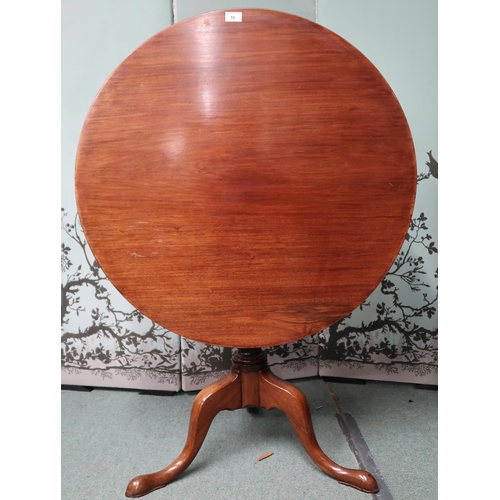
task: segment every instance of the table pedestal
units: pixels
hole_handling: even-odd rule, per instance
[[[307,400],[302,392],[292,384],[277,377],[270,371],[265,353],[260,348],[238,349],[232,360],[232,369],[228,375],[199,392],[193,403],[187,440],[184,448],[178,458],[167,467],[157,472],[136,477],[127,486],[126,497],[140,497],[165,486],[183,472],[195,458],[204,440],[212,421],[219,412],[226,409],[231,410],[248,407],[256,407],[268,409],[275,408],[282,410],[289,419],[303,446],[311,458],[322,470],[340,483],[368,493],[378,493],[378,486],[375,479],[369,472],[342,467],[328,458],[318,445],[314,432]]]

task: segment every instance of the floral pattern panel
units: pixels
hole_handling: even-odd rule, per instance
[[[61,280],[61,384],[173,391],[180,391],[180,337],[149,320],[124,299],[106,277],[90,251],[78,220],[74,184],[74,168],[79,137],[87,113],[99,89],[119,63],[148,38],[172,24],[172,3],[165,0],[129,0],[117,2],[61,0],[61,207]]]
[[[315,3],[317,22],[343,36],[366,54],[383,73],[401,101],[414,135],[418,165],[418,187],[414,213],[403,245],[391,269],[371,296],[347,317],[323,331],[299,341],[266,349],[271,370],[283,379],[326,376],[436,384],[438,356],[437,326],[438,294],[437,211],[436,207],[438,168],[431,98],[417,97],[417,89],[434,89],[432,75],[414,70],[416,60],[423,69],[432,57],[436,1],[404,5],[394,0],[360,1],[321,0]],[[78,135],[86,112],[104,79],[125,56],[150,36],[173,22],[167,15],[173,5],[177,13],[176,22],[195,13],[188,9],[211,10],[219,5],[194,6],[191,2],[129,1],[112,14],[106,3],[65,0],[62,4],[66,26],[63,30],[63,148],[61,232],[61,363],[63,384],[116,387],[172,391],[201,389],[226,374],[231,366],[231,349],[203,344],[179,336],[148,319],[123,298],[106,277],[90,251],[78,220],[74,198],[73,171]],[[405,29],[400,43],[385,46],[377,52],[374,41],[381,38],[381,27],[390,19],[390,26],[414,26],[416,35]],[[406,46],[413,56],[411,79],[405,81],[402,60],[395,57]],[[291,2],[286,10],[309,9],[311,1]],[[267,8],[277,8],[278,2],[270,2]],[[434,144],[435,152],[427,145]]]

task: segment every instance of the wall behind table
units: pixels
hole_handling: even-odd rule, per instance
[[[415,208],[410,227],[400,254],[386,277],[365,303],[343,320],[323,331],[302,341],[269,349],[272,370],[282,377],[290,379],[317,375],[408,382],[424,384],[437,384],[437,164],[438,153],[437,132],[437,0],[417,2],[406,0],[319,0],[314,2],[245,2],[238,6],[268,8],[290,12],[315,21],[342,36],[370,59],[390,84],[402,106],[412,131],[417,159],[418,187]],[[230,365],[230,350],[207,345],[182,338],[182,386],[185,390],[201,388],[226,373]],[[196,2],[176,0],[175,22],[209,10],[232,8],[233,2],[225,0],[207,0]]]
[[[438,261],[437,251],[438,141],[438,79],[437,0],[318,0],[318,22],[343,37],[368,57],[386,79],[400,102],[405,113],[413,136],[417,161],[418,181],[416,201],[412,223],[398,258],[376,291],[351,315],[320,334],[320,375],[431,384],[437,384],[437,297],[437,283]]]
[[[165,0],[63,0],[61,13],[62,23],[61,39],[62,51],[62,123],[61,225],[62,233],[61,260],[61,360],[63,384],[149,389],[172,391],[180,390],[180,337],[160,327],[140,314],[115,289],[94,260],[78,222],[74,188],[74,168],[78,140],[85,117],[97,92],[117,65],[147,39],[159,31],[171,25],[173,20],[171,3]]]
[[[348,317],[324,331],[301,341],[269,349],[271,369],[284,378],[299,378],[318,375],[437,384],[437,5],[436,0],[417,2],[394,0],[336,0],[258,1],[238,2],[239,7],[258,7],[287,11],[318,22],[347,39],[373,62],[391,85],[405,112],[414,138],[419,178],[414,217],[400,256],[379,287],[365,303]],[[73,185],[74,163],[78,139],[85,116],[97,91],[117,65],[142,42],[176,21],[210,10],[232,8],[233,1],[219,0],[190,1],[126,0],[102,2],[98,0],[63,0],[62,5],[62,248],[62,383],[69,384],[176,390],[198,390],[227,373],[230,365],[231,350],[190,341],[160,327],[141,315],[118,293],[96,265],[78,225]]]
[[[62,261],[61,306],[62,336],[61,354],[62,384],[169,390],[198,390],[224,375],[229,370],[231,351],[182,338],[152,322],[129,304],[105,277],[92,256],[78,222],[73,181],[75,159],[79,135],[87,112],[100,87],[119,63],[149,37],[172,24],[173,20],[177,21],[211,10],[229,8],[233,3],[222,0],[192,2],[157,0],[145,2],[138,0],[103,1],[63,0],[62,5],[62,204],[61,218],[62,238],[61,255]],[[318,373],[318,344],[316,335],[295,343],[268,349],[273,370],[285,378],[313,376]],[[315,20],[315,0],[240,1],[239,7],[267,8],[286,11]],[[180,376],[182,365],[182,387]]]

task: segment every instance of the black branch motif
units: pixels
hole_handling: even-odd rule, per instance
[[[429,156],[429,160],[426,164],[429,168],[430,174],[437,179],[438,177],[438,163],[434,158],[432,154],[432,150],[428,152],[427,151],[428,158]]]
[[[417,177],[417,182],[430,178],[431,176],[437,179],[438,177],[438,164],[437,160],[433,157],[431,149],[427,154],[429,158],[429,161],[425,162],[429,170],[425,173],[419,173]]]

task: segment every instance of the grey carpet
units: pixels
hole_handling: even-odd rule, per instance
[[[62,390],[61,445],[61,491],[63,500],[106,500],[123,498],[128,481],[138,475],[162,469],[178,456],[185,443],[191,406],[196,393],[178,393],[171,396],[144,395],[139,392],[97,388],[90,392]],[[298,499],[313,499],[372,500],[372,496],[341,485],[321,471],[306,454],[285,415],[278,410],[260,410],[256,415],[244,410],[222,412],[215,418],[200,452],[188,469],[174,482],[143,498],[152,500],[167,499],[209,500]],[[433,500],[438,498],[437,416],[438,404],[438,391],[417,389],[414,385],[368,381],[365,385],[328,382],[343,411],[349,413],[355,421],[392,497],[396,500]],[[324,381],[316,378],[293,381],[305,394],[309,402],[316,436],[322,449],[332,460],[346,467],[360,468],[336,417],[337,409]],[[256,460],[267,452],[274,453],[263,461]]]

